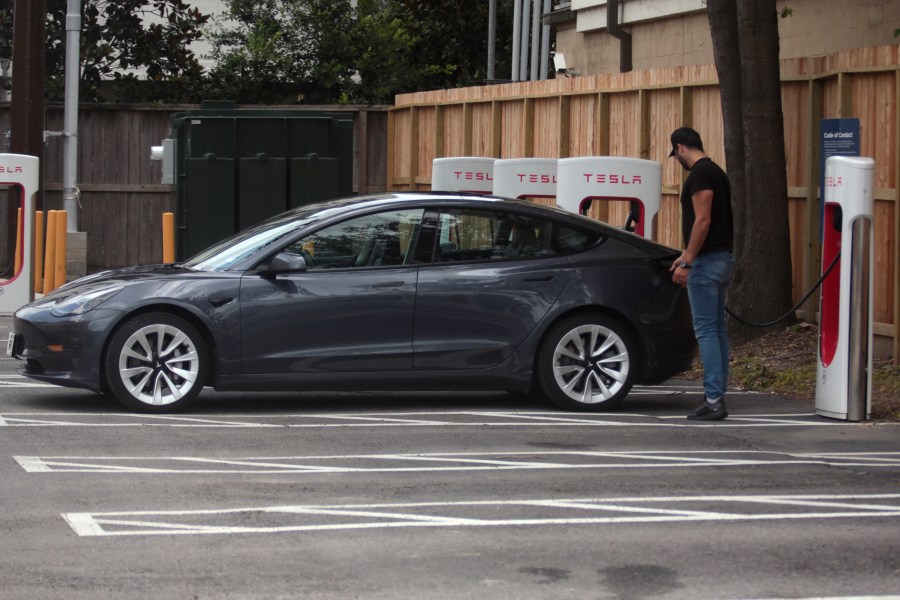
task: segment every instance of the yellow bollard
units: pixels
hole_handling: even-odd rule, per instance
[[[53,291],[54,277],[54,265],[56,253],[56,237],[55,233],[57,218],[57,211],[51,209],[47,214],[46,231],[47,229],[46,242],[45,261],[43,279],[43,293],[47,294]]]
[[[58,288],[66,283],[67,245],[67,213],[64,209],[57,212],[56,231],[56,249],[54,271],[54,289]]]
[[[35,229],[34,252],[34,293],[42,293],[43,289],[43,270],[44,248],[44,215],[43,211],[35,211]]]
[[[162,257],[163,263],[175,263],[174,233],[174,214],[171,212],[164,212],[162,216]]]
[[[21,207],[17,209],[17,224],[16,226],[14,268],[13,277],[18,276],[22,265],[22,250],[23,216],[23,210]]]

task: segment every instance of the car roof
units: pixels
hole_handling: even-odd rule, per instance
[[[515,207],[530,212],[576,220],[587,226],[604,225],[593,219],[554,207],[538,204],[528,200],[508,198],[494,195],[466,192],[420,191],[393,191],[387,192],[336,199],[309,205],[290,210],[287,215],[309,217],[320,211],[333,211],[337,209],[363,211],[369,208],[379,208],[395,203],[417,202],[425,205],[436,206],[451,204],[458,206],[484,207],[502,205],[506,207]]]

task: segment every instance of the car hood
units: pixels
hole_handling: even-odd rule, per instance
[[[68,296],[103,287],[128,284],[156,279],[162,279],[194,272],[177,264],[158,264],[154,265],[143,265],[104,271],[89,275],[70,282],[49,293],[45,298],[54,298]]]

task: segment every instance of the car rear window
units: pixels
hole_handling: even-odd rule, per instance
[[[443,209],[438,214],[432,263],[481,260],[524,259],[581,252],[601,240],[602,235],[568,227],[555,221],[507,212],[472,209]]]

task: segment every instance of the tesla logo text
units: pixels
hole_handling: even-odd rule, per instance
[[[626,185],[642,183],[642,176],[638,175],[631,175],[596,173],[583,173],[586,183],[598,183],[602,184],[606,183],[613,184],[622,184]]]
[[[454,171],[453,173],[456,177],[457,180],[462,179],[466,180],[485,181],[493,181],[493,178],[490,173],[485,172],[459,171]]]
[[[557,181],[556,175],[542,174],[538,174],[534,173],[530,174],[526,173],[517,173],[518,181],[520,182],[537,183],[542,183],[546,184],[551,183],[555,184]]]
[[[843,182],[842,181],[842,177],[826,176],[825,181],[827,187],[841,187]]]
[[[13,167],[0,165],[0,173],[4,174],[23,173],[23,166],[15,166]]]

